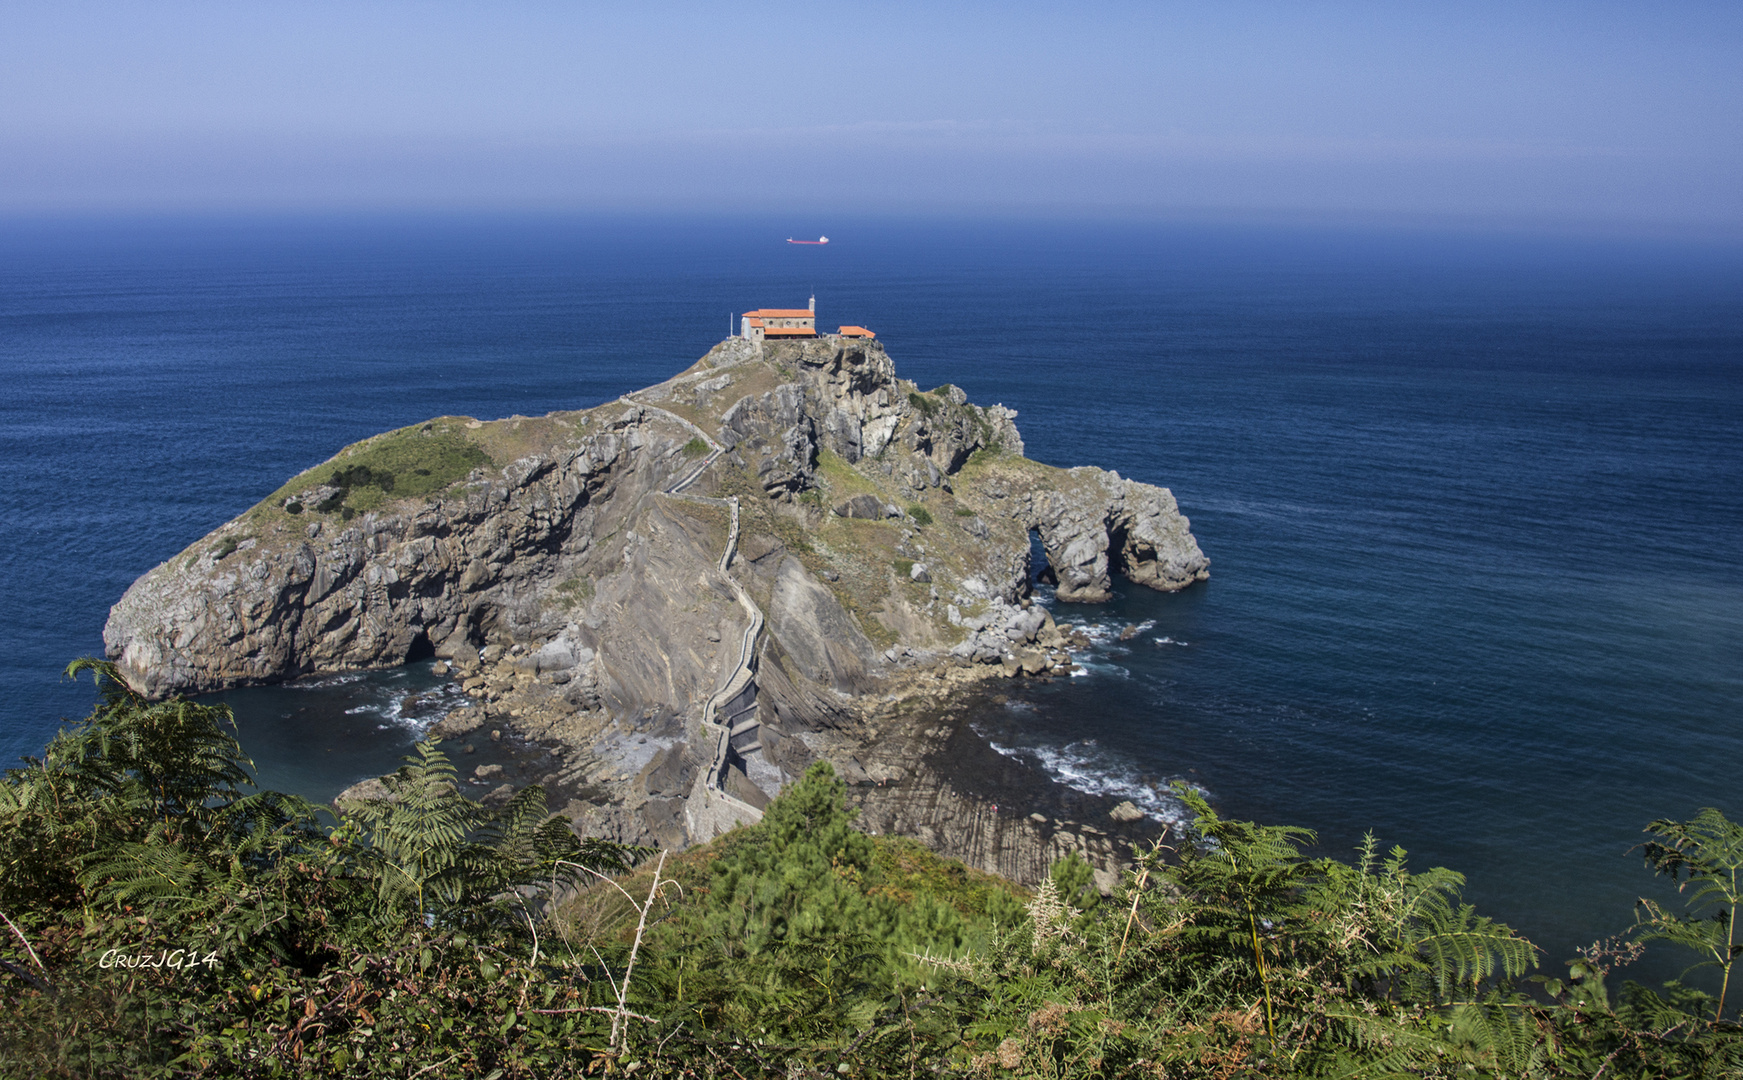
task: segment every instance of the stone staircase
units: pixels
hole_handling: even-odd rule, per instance
[[[760,821],[767,796],[751,777],[755,773],[778,781],[779,771],[763,758],[756,681],[759,645],[765,622],[762,611],[729,571],[737,552],[740,527],[740,507],[737,497],[717,498],[684,493],[723,454],[724,448],[698,426],[673,412],[626,397],[624,402],[666,415],[692,431],[710,447],[710,453],[691,471],[663,492],[669,497],[730,508],[731,518],[728,541],[717,565],[748,619],[739,641],[737,655],[721,686],[704,703],[700,717],[701,745],[713,745],[710,763],[694,782],[686,810],[691,838],[702,843],[736,826]],[[754,803],[731,790],[735,787],[759,802]]]

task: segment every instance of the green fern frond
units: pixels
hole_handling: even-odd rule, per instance
[[[197,854],[174,845],[158,842],[124,843],[108,849],[89,862],[80,875],[81,880],[98,900],[118,906],[147,904],[188,903],[200,895],[216,878],[213,867]]]
[[[1311,1075],[1318,1080],[1420,1080],[1426,1069],[1438,1061],[1434,1058],[1400,1048],[1365,1049],[1361,1052],[1339,1051],[1315,1068]]]
[[[1478,914],[1466,903],[1441,918],[1430,917],[1426,928],[1411,935],[1411,941],[1423,956],[1438,991],[1444,999],[1460,986],[1473,987],[1485,980],[1498,977],[1517,978],[1536,966],[1537,948],[1505,926]]]
[[[1449,1034],[1454,1044],[1462,1048],[1468,1062],[1479,1067],[1486,1066],[1508,1076],[1527,1076],[1540,1065],[1548,1048],[1526,999],[1492,994],[1481,1001],[1463,1003],[1453,1008],[1450,1015]]]

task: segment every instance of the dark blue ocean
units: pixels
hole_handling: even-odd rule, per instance
[[[68,659],[98,652],[105,611],[135,577],[349,441],[441,413],[495,417],[593,405],[681,370],[727,332],[732,311],[802,304],[815,289],[822,324],[861,323],[878,331],[905,376],[1017,408],[1031,456],[1060,465],[1092,463],[1173,488],[1213,564],[1211,581],[1173,597],[1126,589],[1107,608],[1060,611],[1097,632],[1086,676],[1049,684],[983,724],[988,738],[1080,786],[1112,791],[1181,776],[1201,785],[1225,813],[1316,828],[1327,851],[1346,852],[1366,831],[1470,875],[1470,897],[1546,946],[1552,969],[1575,947],[1630,923],[1632,898],[1652,886],[1629,851],[1647,820],[1713,805],[1743,815],[1743,251],[1663,243],[1268,228],[932,223],[359,218],[0,223],[0,756],[38,752],[61,717],[83,714],[90,694],[58,678]],[[399,705],[429,678],[415,670],[351,684],[231,694],[264,779],[319,797],[392,762],[417,725]],[[824,249],[781,242],[822,230],[835,241]]]

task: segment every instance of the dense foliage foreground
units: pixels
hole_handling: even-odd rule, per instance
[[[1457,873],[1409,870],[1403,852],[1366,844],[1352,863],[1303,856],[1306,831],[1224,820],[1188,792],[1196,825],[1176,847],[1140,852],[1123,887],[1107,899],[1086,888],[1087,866],[1067,861],[1032,896],[901,840],[873,839],[853,829],[841,782],[820,765],[771,806],[762,824],[678,857],[579,840],[531,788],[494,813],[461,797],[446,757],[424,745],[391,782],[393,801],[351,805],[334,824],[297,798],[250,789],[227,711],[179,700],[152,704],[133,695],[106,664],[81,661],[103,688],[100,706],[0,784],[0,1071],[6,1077],[536,1077],[687,1074],[740,1078],[798,1075],[1664,1077],[1743,1077],[1743,1038],[1731,973],[1743,946],[1732,931],[1743,893],[1743,829],[1716,811],[1648,826],[1647,863],[1682,886],[1690,908],[1677,914],[1643,901],[1634,927],[1573,959],[1563,977],[1537,976],[1534,946],[1460,902]],[[1684,946],[1719,971],[1716,996],[1672,983],[1660,992],[1606,978],[1653,939]]]

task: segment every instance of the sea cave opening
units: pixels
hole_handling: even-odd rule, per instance
[[[1057,585],[1057,579],[1046,553],[1045,546],[1037,529],[1032,527],[1028,531],[1029,546],[1028,557],[1028,571],[1025,583],[1025,595],[1032,593],[1037,585]]]

